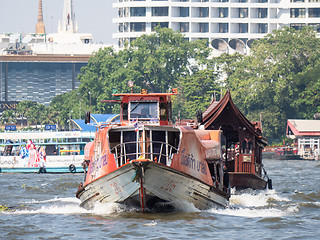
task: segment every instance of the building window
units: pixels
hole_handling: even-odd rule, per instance
[[[306,9],[304,8],[291,8],[290,11],[290,17],[293,18],[305,18]]]
[[[123,46],[123,38],[119,38],[118,41],[118,47],[122,48]]]
[[[132,42],[136,41],[136,38],[131,38],[129,39],[130,43],[134,43]]]
[[[320,2],[320,0],[309,0],[309,2]]]
[[[189,32],[189,23],[187,23],[181,22],[180,25],[180,32]]]
[[[142,16],[146,16],[146,8],[144,7],[131,7],[130,10],[130,16],[133,17]]]
[[[180,7],[180,17],[189,17],[189,7]]]
[[[152,7],[152,16],[168,16],[168,7]]]
[[[309,17],[312,18],[319,18],[320,16],[320,8],[309,8]]]
[[[123,8],[119,8],[118,11],[118,16],[119,18],[123,17]],[[119,43],[119,45],[120,45],[120,44]]]
[[[305,0],[290,0],[290,2],[305,2]]]
[[[219,8],[219,17],[222,18],[227,18],[228,16],[228,8]]]
[[[229,2],[229,0],[219,0],[219,2]]]
[[[130,32],[145,32],[146,26],[146,24],[141,22],[132,22],[134,23],[130,23]]]
[[[128,32],[129,30],[129,23],[124,23],[123,28],[124,32]]]
[[[219,23],[219,33],[228,33],[229,30],[228,26],[229,27],[228,23]]]
[[[266,8],[258,8],[258,18],[267,18],[267,13],[268,9]]]
[[[209,24],[207,23],[199,23],[199,32],[204,33],[208,32],[209,30]]]
[[[248,23],[239,23],[239,33],[248,33]]]
[[[267,0],[258,0],[258,3],[267,3],[269,1]]]
[[[207,7],[200,7],[199,10],[199,17],[204,17],[202,18],[207,17],[209,16],[209,8]]]
[[[119,8],[119,15],[121,15],[121,17],[129,17],[129,8]]]
[[[247,18],[248,16],[248,8],[239,8],[239,18]]]
[[[123,32],[123,23],[119,23],[118,28],[118,32],[121,32],[119,33]]]
[[[314,29],[314,31],[316,31],[320,33],[320,23],[310,23],[307,25]]]
[[[259,23],[258,26],[258,33],[267,33],[268,31],[268,24],[263,23]]]
[[[290,27],[295,29],[296,30],[300,30],[305,27],[305,24],[303,23],[296,23],[294,24],[290,24]]]
[[[166,27],[167,29],[169,25],[169,23],[167,22],[152,22],[151,25],[151,30],[154,31],[154,29],[158,26],[160,26],[162,28]]]

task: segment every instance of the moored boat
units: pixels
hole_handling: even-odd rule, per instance
[[[78,172],[83,172],[82,162],[83,162],[85,144],[93,139],[94,132],[68,131],[32,131],[28,132],[8,132],[0,133],[0,172],[22,172],[26,173],[31,172],[51,173]]]
[[[81,201],[81,206],[89,209],[94,207],[96,203],[120,203],[139,208],[143,211],[153,210],[160,211],[174,208],[175,203],[186,204],[192,204],[199,209],[207,209],[218,206],[224,207],[228,204],[229,195],[227,181],[223,176],[223,168],[221,154],[221,130],[196,130],[190,127],[173,125],[171,118],[171,97],[176,92],[168,93],[142,93],[118,94],[113,95],[120,97],[121,110],[120,115],[120,123],[101,126],[96,133],[94,141],[86,145],[85,152],[85,162],[88,166],[84,182],[80,185],[76,195]]]

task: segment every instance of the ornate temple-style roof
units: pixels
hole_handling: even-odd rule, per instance
[[[219,102],[213,101],[205,111],[203,112],[201,125],[204,125],[204,129],[216,129],[224,125],[230,125],[234,127],[234,130],[239,129],[250,133],[261,139],[262,139],[261,132],[261,122],[250,122],[240,111],[233,102],[232,100],[230,91],[227,91],[223,98]]]

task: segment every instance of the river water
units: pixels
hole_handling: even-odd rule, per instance
[[[201,212],[190,205],[179,212],[162,214],[141,213],[117,204],[98,206],[93,211],[88,211],[79,207],[79,201],[74,197],[78,184],[83,178],[82,174],[0,174],[0,239],[141,239],[281,239],[319,239],[320,233],[320,162],[292,160],[288,161],[271,160],[265,159],[264,164],[269,176],[273,181],[273,190],[234,192],[231,198],[229,207],[225,209],[212,209]]]

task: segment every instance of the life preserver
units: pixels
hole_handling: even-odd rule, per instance
[[[40,167],[38,173],[46,173],[46,171],[45,167]]]
[[[69,166],[69,170],[71,173],[75,173],[76,172],[76,168],[75,165],[71,164]]]

